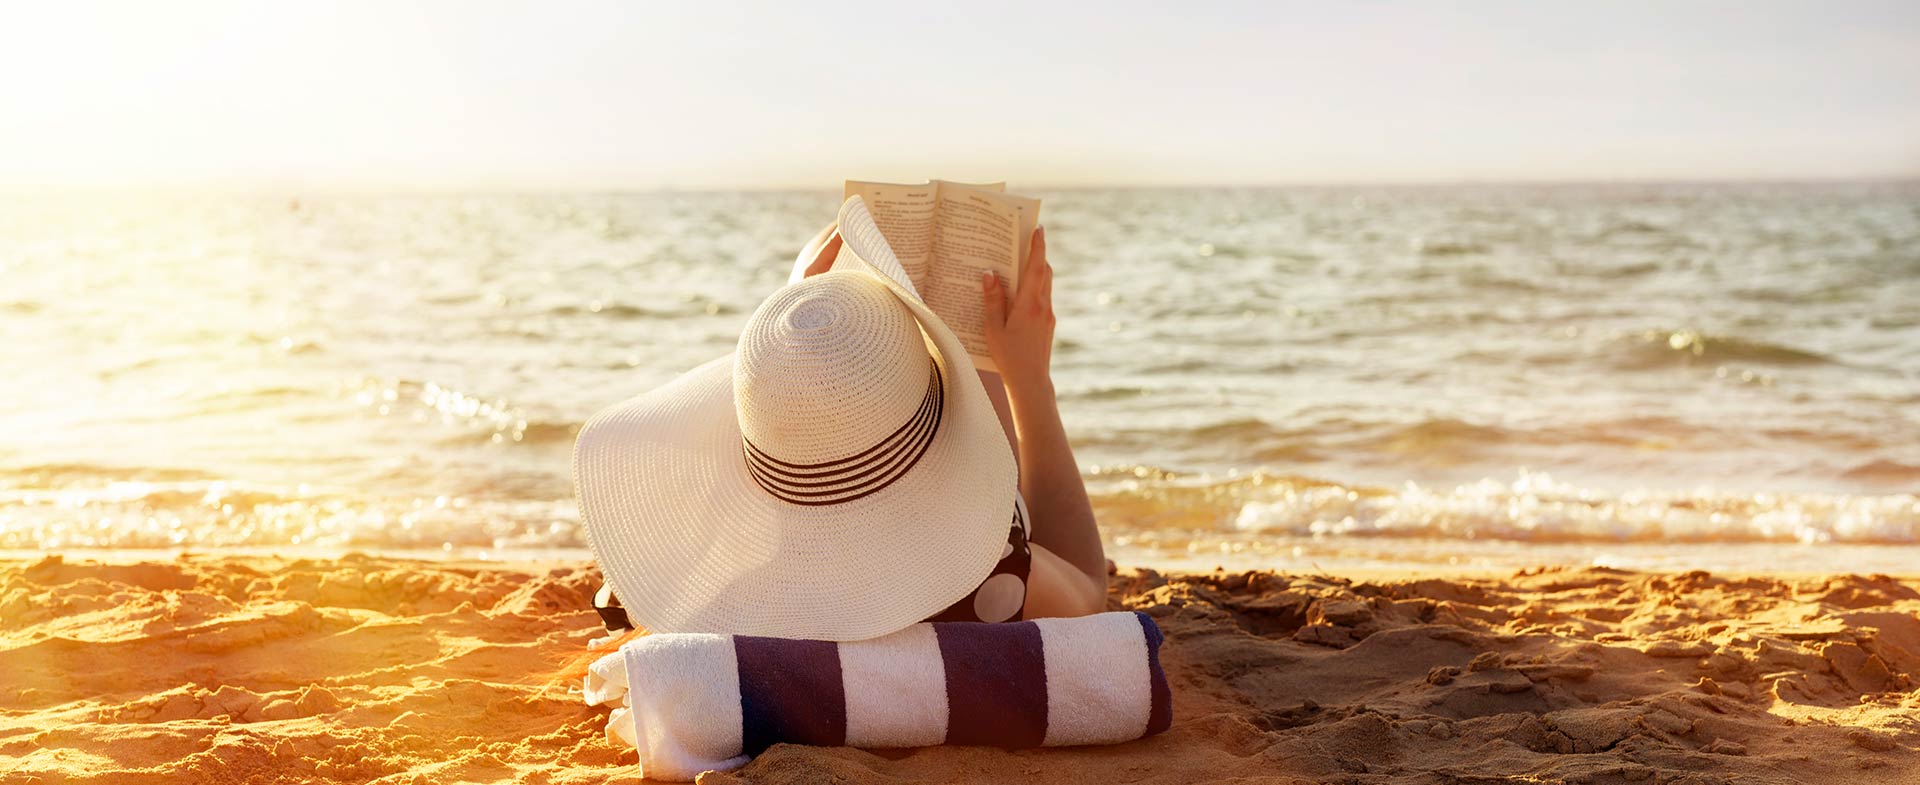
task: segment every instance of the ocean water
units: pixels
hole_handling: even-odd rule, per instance
[[[1671,568],[1920,570],[1920,184],[1337,188],[1040,191],[1057,278],[1056,388],[1111,548],[1119,560],[1179,567],[1506,566],[1557,561]],[[500,555],[582,548],[567,462],[576,427],[595,411],[729,350],[746,315],[785,278],[797,248],[834,214],[836,195],[827,192],[424,196],[58,196],[0,200],[0,550],[156,548],[349,549]]]

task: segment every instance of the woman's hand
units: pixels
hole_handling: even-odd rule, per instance
[[[990,352],[1011,398],[1016,402],[1034,395],[1051,398],[1050,358],[1055,322],[1051,301],[1052,270],[1047,261],[1044,226],[1033,232],[1028,260],[1010,300],[1000,279],[988,271],[981,276],[985,307],[985,337]]]
[[[835,224],[828,224],[808,246],[817,248],[813,257],[804,269],[803,278],[811,277],[829,270],[834,262],[843,242]],[[821,243],[821,237],[826,237],[825,241]],[[820,243],[816,247],[811,243]],[[803,250],[803,256],[807,252]]]

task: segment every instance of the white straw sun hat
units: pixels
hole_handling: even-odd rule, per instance
[[[749,318],[734,353],[699,366],[660,388],[613,406],[583,425],[575,448],[574,469],[584,528],[594,555],[633,622],[655,632],[705,632],[846,641],[882,636],[934,615],[974,591],[1001,557],[1016,493],[1016,467],[998,418],[959,339],[924,305],[858,196],[847,199],[838,216],[844,247],[831,271],[776,290]]]

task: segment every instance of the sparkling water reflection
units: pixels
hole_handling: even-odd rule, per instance
[[[1904,543],[1920,541],[1913,490],[1920,481],[1920,187],[1909,185],[1059,191],[1042,194],[1059,277],[1057,378],[1066,418],[1115,544],[1166,552],[1310,540],[1377,541]],[[0,204],[0,368],[0,548],[224,545],[455,548],[578,547],[567,460],[573,432],[591,412],[728,350],[746,314],[783,279],[795,248],[833,214],[828,193],[362,197],[62,197]]]

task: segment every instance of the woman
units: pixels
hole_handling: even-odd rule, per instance
[[[597,559],[625,610],[603,614],[641,629],[844,640],[878,637],[923,619],[995,621],[1095,613],[1104,607],[1106,567],[1095,521],[1057,411],[1049,368],[1054,321],[1044,231],[1037,230],[1016,291],[1010,293],[990,274],[981,280],[987,343],[1001,374],[977,372],[956,336],[927,309],[857,197],[796,259],[796,280],[769,297],[748,321],[736,351],[597,416],[583,428],[574,458],[583,522]]]

